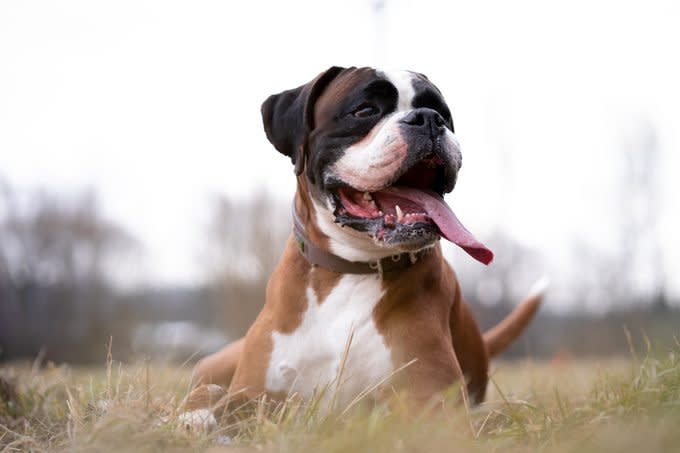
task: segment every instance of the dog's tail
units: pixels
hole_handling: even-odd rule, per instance
[[[525,300],[513,310],[510,314],[494,327],[484,333],[483,337],[489,356],[492,357],[502,352],[521,334],[533,318],[539,307],[549,283],[547,278],[543,277],[534,284]]]

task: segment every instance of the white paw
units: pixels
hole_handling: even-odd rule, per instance
[[[215,440],[215,444],[220,445],[226,446],[231,445],[233,444],[233,440],[230,436],[222,435],[218,435]]]
[[[212,411],[205,409],[196,409],[198,410],[189,411],[181,413],[178,417],[179,427],[185,431],[194,433],[203,432],[207,433],[216,427],[217,421]]]

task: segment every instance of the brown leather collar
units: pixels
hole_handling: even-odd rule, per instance
[[[418,252],[404,253],[393,255],[388,257],[367,262],[357,262],[347,260],[324,250],[314,245],[307,235],[304,227],[297,214],[294,203],[292,210],[293,224],[293,231],[300,251],[310,264],[319,266],[334,272],[350,274],[372,274],[377,273],[381,275],[387,273],[408,268],[414,264],[431,250],[431,248],[425,249]]]

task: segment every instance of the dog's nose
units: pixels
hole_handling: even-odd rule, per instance
[[[445,129],[445,121],[441,115],[435,110],[428,108],[420,108],[410,111],[401,121],[401,122],[412,127],[421,128],[425,131],[429,131],[434,136],[441,134]]]

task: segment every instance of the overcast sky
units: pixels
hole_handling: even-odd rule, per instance
[[[608,253],[616,247],[617,208],[622,182],[623,147],[651,128],[657,135],[660,158],[658,181],[658,226],[653,236],[664,244],[664,259],[673,291],[679,291],[680,251],[675,236],[680,224],[679,182],[674,173],[680,166],[680,57],[680,7],[676,1],[441,1],[387,1],[379,18],[368,1],[179,2],[166,0],[98,2],[90,1],[19,1],[0,2],[0,174],[19,187],[46,186],[66,193],[93,186],[99,192],[105,213],[125,226],[144,243],[149,257],[140,275],[149,282],[189,283],[201,280],[203,271],[198,254],[213,193],[242,197],[266,188],[284,200],[291,197],[294,189],[291,165],[269,145],[262,131],[259,107],[267,95],[305,83],[330,65],[365,65],[414,70],[427,74],[449,101],[465,161],[457,189],[448,199],[466,225],[481,239],[500,228],[519,242],[554,258],[553,265],[567,262],[575,240],[588,244],[595,252]]]

